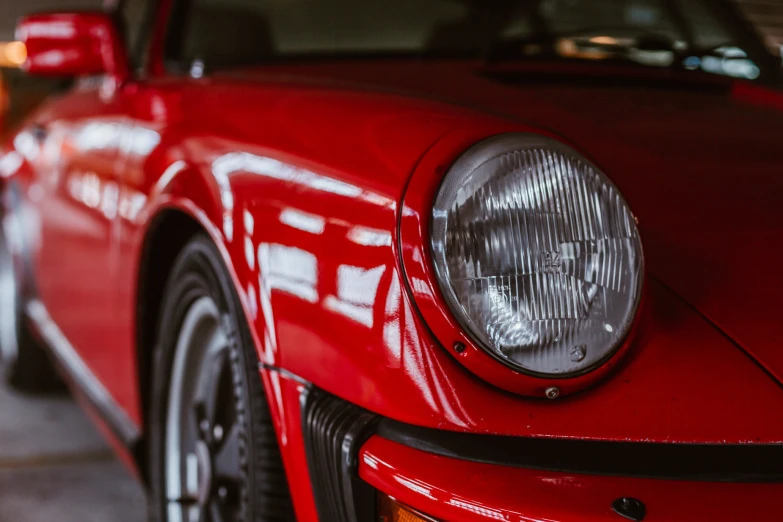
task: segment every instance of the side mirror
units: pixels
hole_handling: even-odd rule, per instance
[[[81,76],[105,74],[122,83],[129,75],[129,66],[125,47],[113,19],[108,14],[101,12],[74,12],[72,13],[51,13],[30,15],[22,18],[17,25],[15,37],[26,45],[27,57],[22,69],[32,75]]]

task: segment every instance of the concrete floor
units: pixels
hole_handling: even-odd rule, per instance
[[[76,404],[67,396],[27,397],[0,386],[0,522],[145,522],[145,502],[142,490],[114,456]]]

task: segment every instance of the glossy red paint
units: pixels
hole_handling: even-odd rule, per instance
[[[127,78],[129,71],[126,53],[115,24],[110,15],[102,12],[84,12],[82,13],[53,13],[32,15],[21,19],[17,27],[17,38],[25,44],[27,52],[27,58],[23,66],[24,70],[32,74],[63,76],[108,74],[119,82]]]
[[[315,88],[293,82],[250,84],[243,80],[214,77],[205,81],[166,81],[145,86],[151,99],[171,110],[183,141],[162,137],[160,146],[147,158],[129,162],[128,189],[146,198],[136,219],[126,223],[121,259],[132,260],[141,250],[147,224],[159,210],[175,204],[196,216],[225,248],[227,265],[232,266],[250,324],[255,327],[261,360],[286,369],[328,391],[378,413],[410,423],[455,430],[551,437],[583,437],[603,439],[724,442],[778,441],[783,433],[783,420],[764,412],[783,404],[781,389],[697,314],[654,281],[648,283],[650,305],[640,323],[633,357],[612,377],[589,392],[552,402],[514,397],[476,379],[435,342],[418,316],[405,289],[396,248],[397,211],[406,181],[424,151],[454,128],[476,127],[489,135],[520,126],[442,104],[373,93]],[[132,357],[133,292],[128,287],[119,317],[122,324],[115,353]],[[722,413],[740,420],[727,427],[714,421],[712,404],[720,404]],[[129,263],[120,275],[122,287],[134,285],[136,274]],[[138,118],[135,127],[159,132],[154,121]],[[308,125],[291,125],[307,115]],[[169,123],[159,128],[176,135]]]
[[[770,516],[769,500],[783,495],[783,484],[738,484],[658,480],[607,476],[594,476],[495,466],[442,457],[415,450],[375,436],[364,445],[360,458],[360,476],[369,483],[400,501],[439,519],[451,522],[477,522],[502,520],[509,522],[549,522],[596,521],[617,522],[624,519],[611,510],[614,499],[624,496],[640,499],[646,506],[646,520],[677,522],[726,522],[764,520]]]
[[[305,452],[301,420],[300,399],[304,386],[289,376],[276,371],[269,371],[263,370],[261,374],[269,399],[270,410],[274,419],[279,444],[290,487],[298,522],[318,522],[317,514],[312,492]]]
[[[748,252],[763,252],[763,258],[779,258],[782,246],[774,239],[782,212],[774,195],[783,190],[783,180],[778,174],[776,145],[783,136],[780,94],[768,89],[722,78],[702,78],[681,83],[667,71],[637,71],[639,83],[620,90],[610,83],[620,72],[604,66],[597,70],[611,78],[605,83],[583,77],[592,66],[583,64],[560,68],[554,66],[517,64],[496,69],[481,63],[442,62],[438,64],[368,63],[356,68],[351,63],[308,66],[306,74],[344,85],[349,83],[442,100],[477,109],[550,132],[576,147],[602,168],[620,189],[639,221],[645,249],[647,273],[664,282],[729,335],[779,380],[783,380],[783,354],[766,333],[776,328],[776,295],[781,294],[780,279],[769,279],[754,268],[754,257]],[[655,89],[643,88],[644,82],[655,82]]]
[[[131,153],[123,156],[121,233],[119,246],[108,246],[117,279],[96,284],[95,290],[118,286],[117,303],[103,324],[114,348],[110,356],[96,342],[95,329],[73,328],[85,353],[107,356],[107,381],[133,419],[141,420],[133,380],[124,370],[135,366],[135,288],[147,224],[164,208],[183,208],[205,226],[226,252],[251,324],[255,325],[262,360],[285,367],[329,391],[379,413],[412,423],[456,429],[525,435],[683,441],[777,441],[782,432],[775,416],[763,414],[781,401],[781,390],[696,313],[661,288],[650,291],[650,313],[640,327],[636,357],[617,375],[589,393],[553,403],[515,398],[477,381],[431,339],[406,294],[395,249],[396,211],[407,178],[424,151],[454,128],[483,128],[486,135],[524,126],[440,103],[369,92],[323,89],[280,80],[254,85],[241,80],[215,78],[202,81],[167,79],[126,87],[117,103],[132,106],[117,124],[121,135],[133,134]],[[55,279],[78,282],[82,287],[92,278],[59,275],[60,253],[67,245],[84,244],[71,232],[59,230],[50,241],[61,244],[39,270]],[[99,94],[86,92],[79,103],[67,98],[43,112],[67,121],[69,107],[82,107]],[[727,427],[711,422],[712,403],[742,420]],[[68,311],[72,293],[47,300],[50,309]],[[664,420],[633,414],[650,408],[661,412]],[[70,197],[68,206],[101,213]],[[90,273],[103,272],[87,261],[78,265]],[[60,211],[43,223],[65,223]],[[660,392],[661,371],[666,371],[666,394]],[[308,125],[291,125],[307,114]],[[221,158],[224,166],[215,170],[213,164]],[[36,204],[54,213],[55,206]],[[367,133],[357,139],[357,128]]]
[[[26,197],[23,221],[26,233],[26,246],[31,258],[39,295],[53,319],[84,361],[109,391],[115,401],[135,420],[140,419],[137,402],[138,392],[134,366],[126,366],[134,359],[107,347],[122,347],[116,340],[121,324],[116,313],[119,297],[117,236],[120,210],[129,207],[121,196],[120,179],[117,174],[126,159],[123,151],[125,100],[119,97],[105,98],[101,86],[90,89],[78,90],[45,105],[33,118],[35,129],[25,128],[12,138],[16,153],[22,160],[11,181],[21,186]]]
[[[126,80],[114,90],[87,84],[46,105],[8,142],[0,174],[23,189],[28,243],[42,299],[50,314],[119,407],[144,432],[137,352],[151,349],[137,339],[138,290],[144,279],[145,246],[158,221],[172,211],[188,216],[213,238],[235,283],[260,359],[376,413],[408,423],[449,430],[540,437],[638,441],[725,443],[783,443],[783,401],[781,352],[775,348],[777,298],[782,283],[756,270],[755,260],[781,258],[778,155],[783,126],[767,95],[741,95],[726,79],[710,82],[728,88],[703,92],[666,75],[663,89],[574,87],[568,74],[528,84],[525,66],[497,71],[483,63],[387,61],[288,65],[194,79],[166,74],[160,56],[165,20],[159,16],[146,77]],[[565,391],[593,387],[554,401],[522,397],[494,386],[539,394],[544,383],[510,382],[518,377],[468,351],[476,364],[467,369],[449,352],[451,340],[465,337],[438,301],[424,246],[427,204],[450,162],[472,144],[493,134],[512,132],[542,132],[575,146],[605,171],[625,195],[640,224],[647,261],[646,301],[627,352]],[[598,521],[607,515],[603,499],[616,494],[645,493],[655,506],[668,502],[690,515],[685,493],[726,498],[726,514],[770,491],[737,485],[688,485],[597,477],[574,477],[474,465],[420,454],[373,438],[363,452],[362,477],[426,512],[456,520],[484,520],[464,506],[431,501],[395,478],[410,479],[509,514],[511,520],[542,520],[545,506],[555,511],[547,520],[573,516],[579,506]],[[302,445],[297,381],[267,370],[262,373],[300,520],[316,520]],[[520,500],[515,484],[528,484],[533,494]],[[549,500],[574,496],[573,506]],[[477,479],[464,484],[456,480],[462,473]]]

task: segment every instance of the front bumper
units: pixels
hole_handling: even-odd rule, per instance
[[[378,490],[437,519],[453,522],[483,522],[487,521],[532,522],[620,521],[625,519],[612,510],[612,504],[620,497],[630,497],[641,500],[646,507],[645,521],[692,522],[702,521],[719,522],[778,520],[782,515],[778,499],[783,498],[783,483],[692,481],[581,474],[540,470],[482,463],[447,457],[409,447],[375,435],[361,447],[358,472],[361,478]]]
[[[319,521],[367,522],[384,519],[377,512],[378,500],[386,496],[433,519],[454,522],[514,521],[569,522],[622,520],[616,509],[621,499],[632,499],[644,506],[644,516],[626,517],[632,520],[663,520],[672,522],[780,520],[780,508],[775,499],[783,498],[783,444],[697,445],[638,443],[567,439],[540,439],[452,432],[412,426],[380,417],[309,385],[301,393],[301,417],[307,461]]]

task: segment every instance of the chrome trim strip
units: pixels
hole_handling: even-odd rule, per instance
[[[31,299],[26,306],[27,315],[43,338],[51,352],[67,375],[79,388],[120,440],[131,450],[140,439],[140,430],[120,407],[95,375],[79,356],[74,348],[50,316],[44,304],[39,299]]]
[[[309,385],[309,382],[303,378],[289,371],[279,367],[261,362],[263,363],[259,363],[259,370],[264,370],[278,373],[282,376],[289,379],[293,380],[303,385]]]

